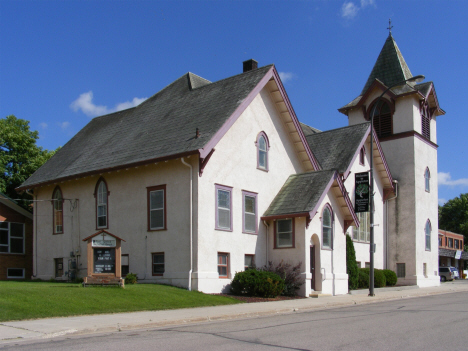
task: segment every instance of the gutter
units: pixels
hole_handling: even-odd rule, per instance
[[[181,158],[181,163],[190,168],[190,224],[189,222],[190,234],[190,267],[188,279],[188,290],[191,291],[192,289],[192,282],[193,260],[193,227],[192,223],[193,219],[193,169],[191,165],[189,163],[185,162],[184,158]]]

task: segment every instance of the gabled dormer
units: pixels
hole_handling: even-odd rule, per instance
[[[426,82],[418,84],[410,82],[395,86],[394,85],[413,77],[411,72],[392,35],[390,33],[360,95],[348,104],[338,110],[348,116],[349,124],[352,125],[368,121],[372,113],[374,120],[374,128],[381,142],[411,135],[415,136],[430,142],[436,145],[436,117],[446,113],[439,106],[433,82]],[[379,100],[379,96],[390,87],[392,88]]]

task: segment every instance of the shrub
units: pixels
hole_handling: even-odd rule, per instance
[[[358,267],[356,261],[355,251],[353,242],[350,236],[346,234],[346,259],[347,263],[348,285],[348,289],[353,290],[357,289],[359,284],[359,278]]]
[[[359,268],[359,288],[369,288],[369,281],[370,269],[368,268]],[[385,275],[382,270],[376,269],[374,269],[374,288],[378,288],[386,286],[386,280]]]
[[[369,269],[363,268],[358,268],[358,288],[363,289],[369,288]]]
[[[382,270],[378,269],[374,269],[374,287],[377,288],[385,287],[386,285],[386,279],[385,275]]]
[[[259,297],[275,297],[281,294],[284,289],[284,280],[278,275],[274,273],[266,271],[261,271],[253,268],[246,271],[236,273],[234,278],[231,283],[231,290],[234,295],[243,295]]]
[[[131,273],[130,273],[126,275],[125,280],[125,284],[136,284],[138,279],[137,276],[137,274]]]
[[[386,285],[388,286],[392,286],[396,285],[397,281],[397,276],[395,272],[391,270],[387,269],[384,269],[383,272],[385,274],[386,280]]]
[[[294,266],[281,260],[281,262],[275,267],[270,260],[267,265],[261,268],[262,271],[265,271],[275,273],[281,277],[284,281],[284,289],[281,295],[288,296],[296,296],[299,289],[305,283],[305,279],[301,275],[301,268],[302,262],[300,262]]]

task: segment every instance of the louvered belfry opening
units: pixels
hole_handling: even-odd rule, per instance
[[[376,132],[378,137],[381,138],[392,135],[392,115],[391,110],[389,104],[385,101],[380,101],[376,107],[373,115],[374,128]]]
[[[428,140],[430,140],[431,135],[430,134],[430,122],[431,118],[429,106],[425,103],[421,108],[421,117],[422,131],[422,135]]]

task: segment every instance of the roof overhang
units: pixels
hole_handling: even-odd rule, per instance
[[[11,199],[7,197],[0,193],[0,203],[1,203],[24,216],[32,220],[33,218],[33,214],[23,208],[17,204]]]
[[[125,240],[105,230],[101,230],[81,240],[83,241],[87,241],[92,238],[96,236],[104,233],[113,237],[117,239],[125,242]]]

